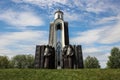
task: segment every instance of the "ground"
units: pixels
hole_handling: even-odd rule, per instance
[[[67,69],[57,70],[41,69],[0,69],[0,80],[120,80],[120,69],[80,69],[82,70],[78,69]]]

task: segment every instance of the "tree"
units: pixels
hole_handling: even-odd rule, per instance
[[[9,61],[7,56],[0,56],[0,68],[8,68],[9,66]]]
[[[99,62],[96,57],[92,57],[88,56],[85,60],[84,62],[85,68],[100,68]]]
[[[34,56],[32,55],[27,55],[26,57],[27,67],[29,68],[33,68],[34,66]]]
[[[120,52],[119,48],[115,47],[111,49],[111,55],[108,57],[109,59],[107,63],[108,68],[120,68]]]
[[[17,55],[13,57],[11,61],[11,65],[12,63],[13,67],[18,68],[33,68],[34,64],[33,66],[34,62],[34,57],[31,55]]]

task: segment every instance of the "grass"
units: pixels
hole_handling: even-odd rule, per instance
[[[71,69],[54,70],[44,69],[0,69],[0,80],[120,80],[120,69],[76,69],[78,70],[73,69],[69,70]]]

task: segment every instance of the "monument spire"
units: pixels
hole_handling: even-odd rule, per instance
[[[85,67],[83,65],[83,61],[82,50],[81,45],[70,45],[69,42],[69,35],[68,22],[63,20],[63,17],[64,13],[59,9],[55,12],[54,17],[54,21],[50,23],[49,37],[49,41],[48,45],[38,45],[36,46],[35,61],[35,67],[37,68],[41,68],[56,69],[67,68],[74,69],[72,68],[78,69],[76,68],[81,68]]]

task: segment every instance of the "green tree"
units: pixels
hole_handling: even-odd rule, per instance
[[[119,48],[115,47],[111,49],[111,55],[108,57],[109,59],[107,63],[107,67],[110,68],[120,68],[120,52]]]
[[[34,64],[33,66],[34,62],[34,56],[32,55],[17,55],[12,58],[11,63],[13,66],[13,67],[18,68],[33,68]]]
[[[9,66],[9,60],[7,56],[0,56],[0,68],[8,68]]]
[[[26,57],[27,67],[29,68],[33,68],[34,66],[34,56],[32,55],[27,55]]]
[[[96,57],[92,57],[88,56],[85,60],[84,62],[85,68],[100,68],[99,62]]]

